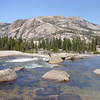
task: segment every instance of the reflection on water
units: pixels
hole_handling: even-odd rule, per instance
[[[41,59],[37,59],[28,57],[22,57],[16,56],[18,57],[12,57],[0,59],[0,69],[16,67],[14,66],[20,66],[20,67],[24,66],[25,68],[25,70],[18,72],[18,78],[17,80],[13,82],[5,83],[0,84],[0,100],[100,100],[100,77],[95,75],[94,76],[93,70],[97,68],[100,68],[100,57],[85,58],[85,59],[74,61],[67,61],[62,63],[61,66],[52,68],[54,67],[53,66],[45,62]],[[67,83],[59,83],[51,81],[49,81],[41,79],[41,76],[48,71],[52,69],[60,69],[68,72],[69,73],[71,77],[71,81]]]

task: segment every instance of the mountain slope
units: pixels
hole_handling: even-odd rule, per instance
[[[66,37],[69,38],[77,36],[86,37],[84,38],[89,38],[91,36],[100,35],[100,26],[89,22],[77,16],[66,17],[62,16],[39,16],[41,17],[27,19],[25,20],[17,20],[11,24],[0,23],[0,36],[6,34],[4,33],[8,34],[9,37],[13,37],[17,38],[22,37],[24,39],[31,40],[29,39],[37,40],[43,38],[61,37],[62,38]]]
[[[8,28],[10,25],[11,24],[4,23],[0,23],[0,36],[7,34],[8,34]]]

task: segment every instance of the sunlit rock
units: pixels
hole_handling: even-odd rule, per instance
[[[0,82],[6,82],[13,81],[17,79],[17,75],[15,71],[11,69],[3,69],[5,70],[0,70]]]
[[[100,69],[95,69],[94,72],[95,74],[100,75]]]
[[[83,57],[79,55],[69,55],[68,58],[67,56],[65,60],[78,60],[83,59]]]
[[[49,61],[50,64],[57,64],[63,62],[63,59],[61,57],[55,56],[56,57],[51,57]]]
[[[46,73],[42,76],[43,79],[52,80],[54,80],[60,82],[66,82],[70,80],[70,76],[67,72],[60,70],[52,70]]]

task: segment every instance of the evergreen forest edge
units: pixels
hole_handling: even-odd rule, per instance
[[[87,41],[84,39],[79,38],[81,37],[76,37],[72,39],[64,38],[63,41],[60,37],[59,39],[57,38],[53,38],[52,40],[48,39],[43,39],[38,42],[39,43],[34,43],[34,41],[33,40],[29,41],[28,41],[24,39],[24,40],[21,38],[16,39],[11,37],[9,39],[8,36],[3,36],[5,37],[0,37],[0,50],[13,50],[25,52],[31,52],[29,53],[37,52],[39,50],[44,49],[42,50],[47,50],[53,52],[65,51],[66,52],[75,52],[79,53],[92,52],[97,53],[96,48],[97,45],[100,45],[100,37],[97,36],[92,38],[91,39],[89,42],[85,42]]]

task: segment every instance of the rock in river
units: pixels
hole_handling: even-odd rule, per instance
[[[63,59],[62,58],[57,56],[58,57],[51,57],[49,61],[50,64],[57,64],[63,62]]]
[[[95,74],[100,75],[100,69],[95,69],[94,72]]]
[[[49,71],[42,76],[43,79],[52,80],[54,80],[60,82],[68,82],[70,80],[70,76],[67,72],[60,70],[53,70]]]
[[[7,82],[12,81],[17,79],[17,75],[15,71],[11,69],[3,69],[5,70],[0,70],[0,82]]]
[[[15,71],[25,70],[24,69],[24,67],[16,67],[12,69]]]

